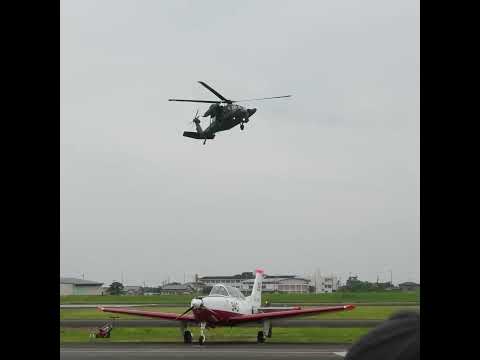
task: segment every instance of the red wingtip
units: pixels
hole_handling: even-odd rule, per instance
[[[260,268],[256,269],[256,273],[260,273],[263,274],[264,272],[264,270],[262,269],[258,269]]]
[[[351,310],[355,308],[355,305],[349,304],[350,305],[346,305],[344,306],[345,310]]]

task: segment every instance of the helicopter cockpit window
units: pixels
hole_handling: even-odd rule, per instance
[[[210,296],[228,296],[228,292],[227,291],[223,285],[214,285],[210,293]]]
[[[242,299],[244,299],[244,297],[240,290],[234,287],[228,286],[226,287],[230,295],[231,296]]]

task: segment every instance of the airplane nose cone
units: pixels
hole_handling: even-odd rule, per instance
[[[251,116],[256,113],[257,109],[255,108],[251,109],[248,109],[249,116]]]
[[[202,304],[202,300],[200,299],[193,299],[191,302],[191,307],[195,309],[196,309],[200,308]]]

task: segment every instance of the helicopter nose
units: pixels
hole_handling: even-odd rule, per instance
[[[251,109],[248,109],[248,113],[250,117],[251,116],[256,113],[257,109],[255,108]]]

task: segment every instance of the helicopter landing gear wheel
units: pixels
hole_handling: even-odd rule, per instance
[[[199,343],[199,345],[204,345],[205,341],[205,336],[201,335],[200,336],[198,341]]]
[[[187,331],[184,332],[184,343],[189,344],[193,343],[192,342],[192,337],[191,332],[187,330]]]
[[[260,343],[264,343],[265,341],[265,337],[263,331],[259,331],[257,335],[257,342]]]
[[[243,130],[244,130],[244,124],[243,123],[240,125],[240,129]]]

